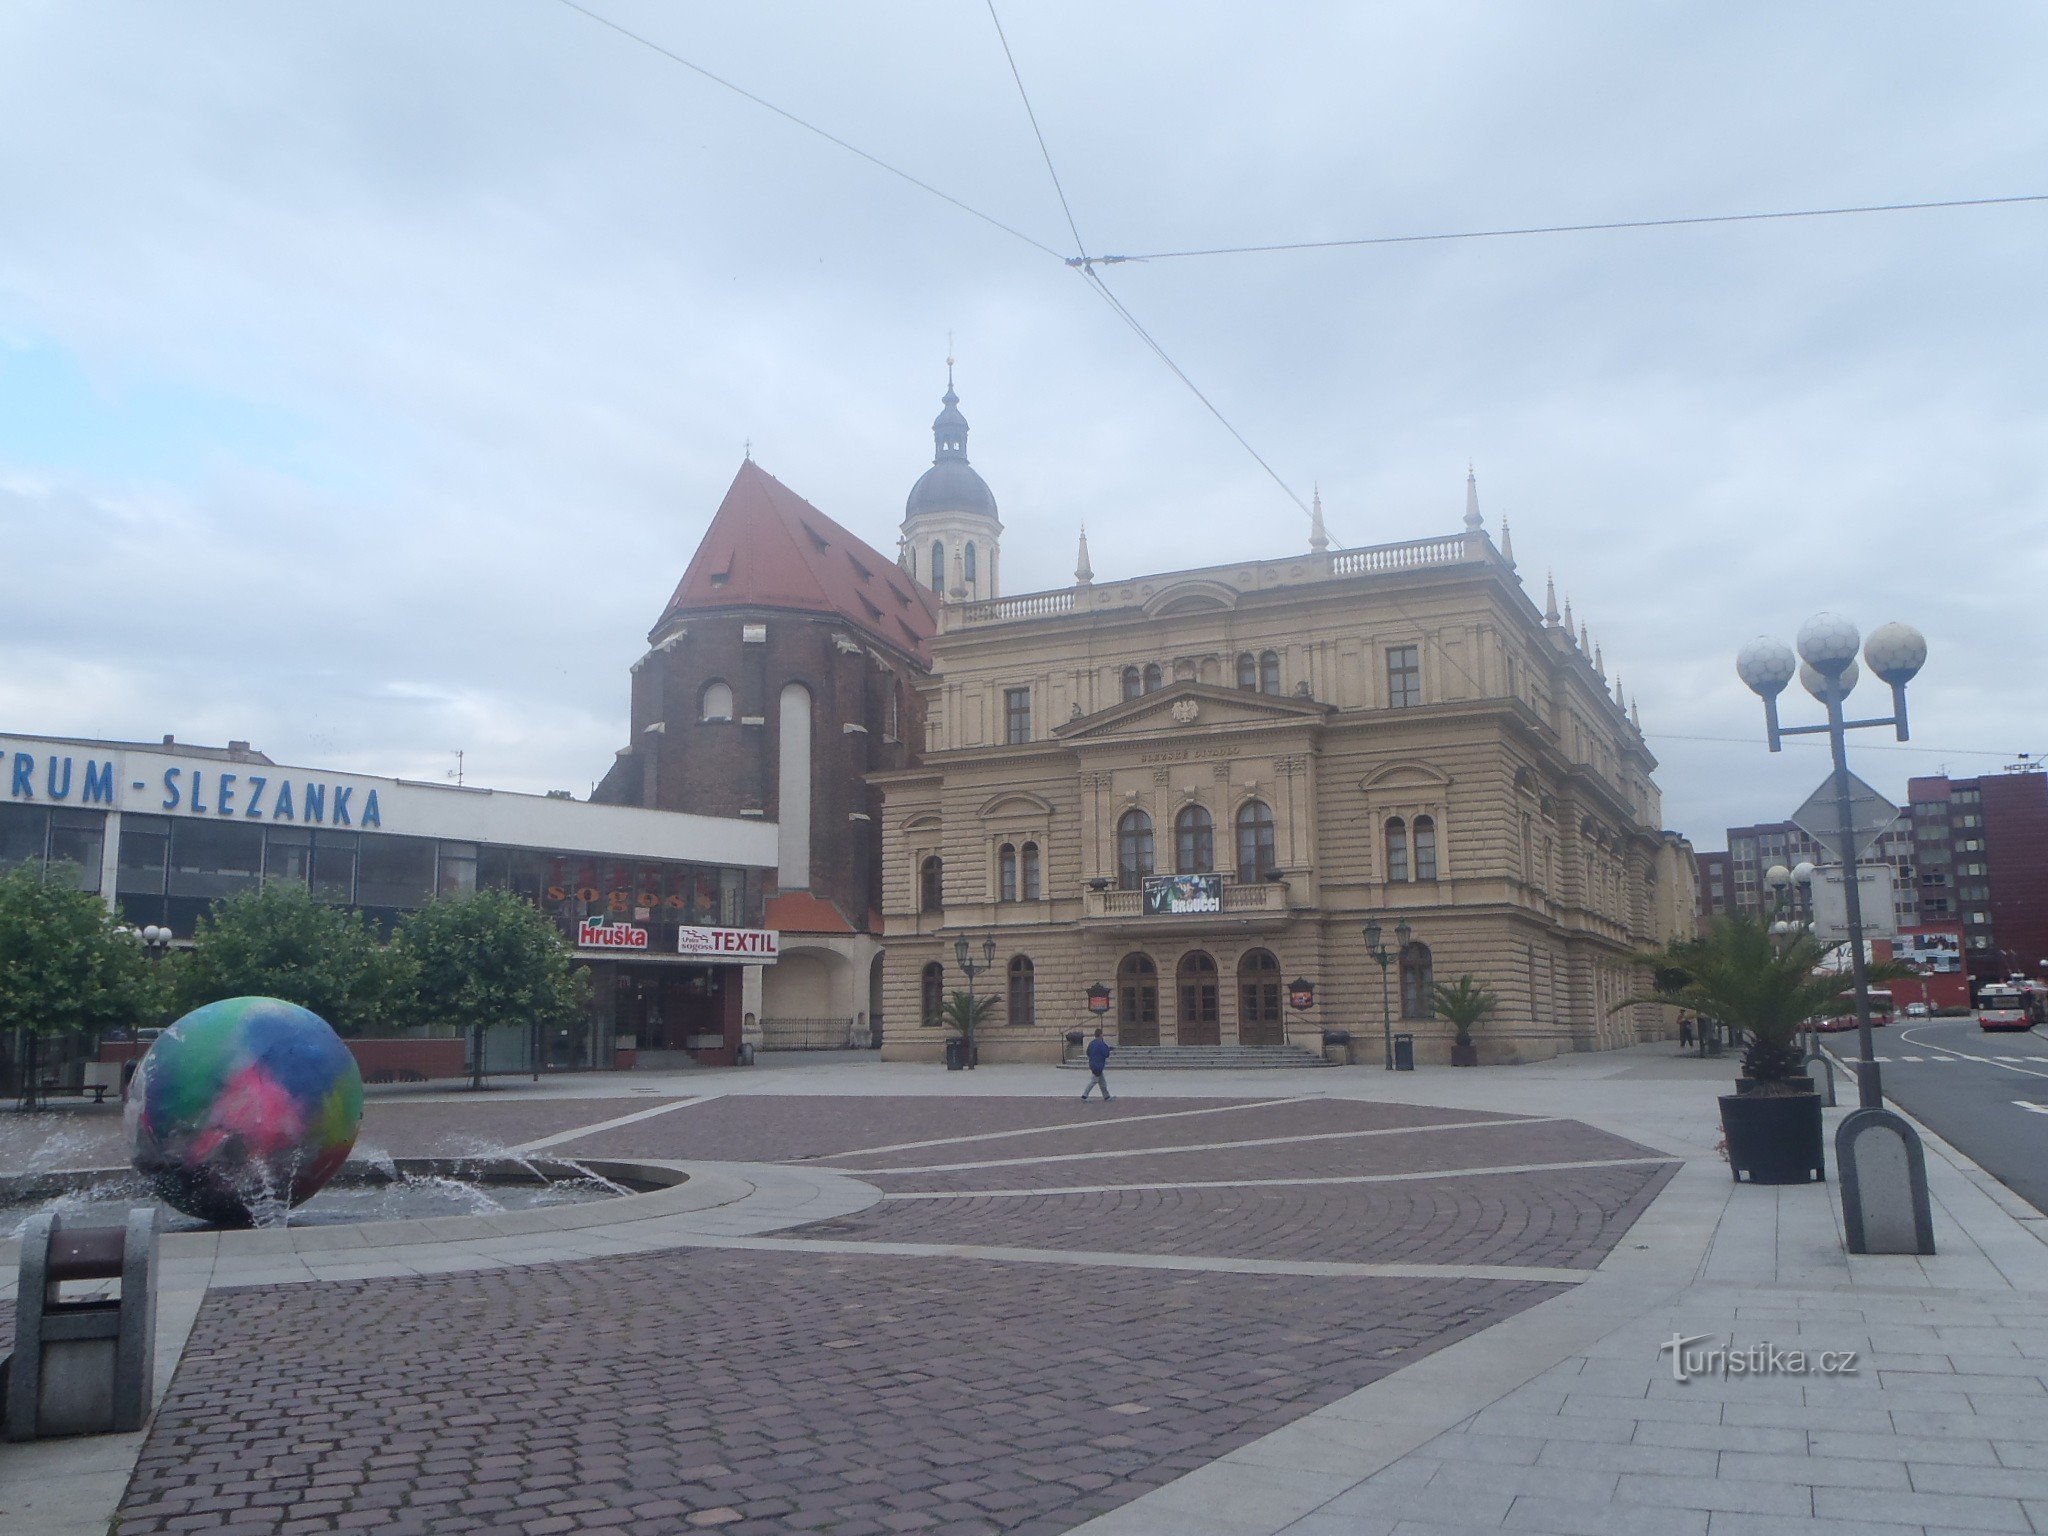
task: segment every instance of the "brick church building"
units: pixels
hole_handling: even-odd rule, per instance
[[[777,963],[744,968],[745,1003],[765,1048],[878,1044],[882,1032],[881,807],[867,775],[907,767],[921,745],[925,678],[941,599],[997,596],[999,520],[993,495],[966,457],[967,424],[949,379],[942,410],[934,422],[934,461],[909,494],[896,558],[883,555],[748,459],[741,466],[632,671],[631,734],[593,796],[601,802],[768,819],[778,827],[778,875],[762,921],[781,935]]]

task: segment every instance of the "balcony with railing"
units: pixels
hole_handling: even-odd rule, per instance
[[[1282,926],[1288,919],[1291,907],[1287,880],[1241,882],[1226,874],[1221,881],[1220,911],[1146,914],[1143,890],[1109,887],[1084,889],[1083,925],[1133,931],[1197,931],[1209,927],[1251,928],[1262,930]]]

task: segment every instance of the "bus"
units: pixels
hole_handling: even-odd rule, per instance
[[[1888,989],[1872,988],[1868,992],[1870,1021],[1873,1028],[1884,1027],[1894,1018],[1894,997]],[[1847,1011],[1838,1015],[1813,1020],[1813,1027],[1822,1032],[1839,1032],[1857,1029],[1857,1021],[1852,999],[1845,997],[1844,1001]]]
[[[1982,1031],[2030,1030],[2043,1020],[2042,996],[2039,990],[2010,983],[1991,983],[1981,988],[1978,995],[1977,1020]]]

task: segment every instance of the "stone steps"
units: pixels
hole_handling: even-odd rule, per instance
[[[1110,1057],[1108,1071],[1161,1069],[1204,1070],[1233,1070],[1320,1067],[1330,1065],[1322,1054],[1303,1045],[1255,1046],[1229,1045],[1205,1046],[1119,1046]],[[1060,1063],[1065,1069],[1087,1070],[1084,1056]]]

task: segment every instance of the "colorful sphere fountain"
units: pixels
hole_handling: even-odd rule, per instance
[[[223,1227],[280,1224],[290,1208],[315,1195],[344,1163],[357,1137],[363,1098],[360,1071],[352,1054],[324,1019],[301,1006],[269,997],[239,997],[213,1002],[184,1015],[153,1043],[134,1073],[124,1119],[132,1160],[166,1204]]]

